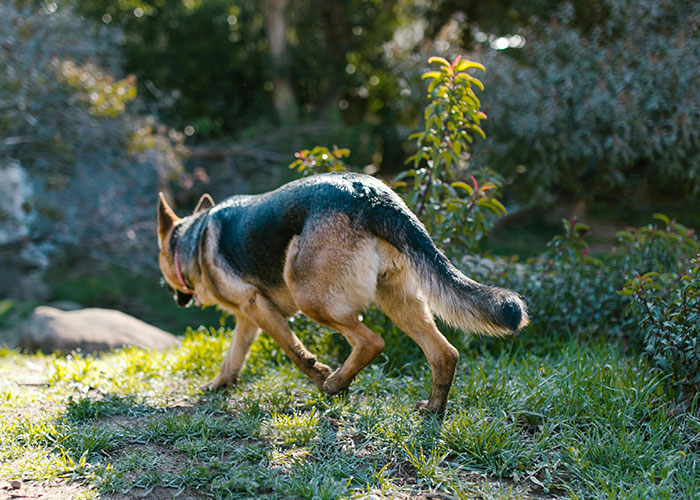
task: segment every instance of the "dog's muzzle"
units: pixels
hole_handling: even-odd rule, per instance
[[[194,302],[194,295],[185,293],[178,290],[176,290],[174,295],[174,299],[176,303],[179,307],[190,307]]]

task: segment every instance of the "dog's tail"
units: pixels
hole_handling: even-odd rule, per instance
[[[472,280],[459,271],[435,245],[424,227],[413,213],[402,203],[389,206],[381,218],[374,219],[374,229],[376,234],[389,242],[407,257],[418,281],[418,285],[433,312],[447,323],[468,332],[497,336],[505,336],[516,332],[528,324],[529,320],[525,302],[518,294],[510,290],[485,285]]]
[[[493,336],[505,336],[516,332],[528,324],[529,320],[525,302],[518,294],[510,290],[485,285],[470,279],[453,266],[450,261],[432,244],[432,248],[418,247],[409,247],[403,251],[414,268],[420,289],[426,297],[431,310],[447,323],[468,332],[485,334]]]

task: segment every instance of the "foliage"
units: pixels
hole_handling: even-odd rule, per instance
[[[305,176],[309,176],[326,172],[341,172],[348,169],[342,159],[348,156],[350,153],[349,149],[340,149],[334,146],[332,150],[322,146],[317,146],[310,150],[301,150],[295,154],[296,160],[289,165],[289,169],[296,169],[297,172]]]
[[[85,105],[75,105],[75,91],[60,81],[73,82],[77,85],[94,87],[106,85],[109,73],[117,67],[117,60],[111,49],[116,33],[105,29],[93,29],[68,9],[48,10],[48,6],[38,10],[18,10],[4,2],[0,7],[0,31],[4,35],[3,49],[0,53],[0,101],[2,108],[0,119],[0,158],[16,158],[31,172],[52,173],[47,179],[49,187],[65,184],[67,175],[73,172],[76,159],[86,154],[98,144],[102,156],[118,157],[127,124],[124,119],[95,120]],[[99,60],[104,69],[98,74],[85,70],[90,60]],[[80,98],[85,95],[81,88]]]
[[[136,96],[135,77],[131,75],[115,82],[113,75],[107,74],[94,63],[88,62],[79,67],[74,60],[68,58],[58,63],[57,72],[59,76],[59,81],[78,91],[80,96],[88,103],[88,111],[91,115],[99,117],[117,117],[126,110],[126,103],[133,100]]]
[[[165,3],[148,0],[71,0],[82,14],[98,23],[116,25],[125,32],[121,43],[126,69],[138,75],[140,93],[160,107],[166,121],[181,127],[192,125],[201,137],[221,136],[261,122],[274,121],[273,94],[276,79],[283,74],[288,76],[303,117],[338,110],[339,106],[358,121],[369,106],[375,106],[372,116],[376,119],[392,106],[395,77],[383,63],[382,43],[389,40],[406,7],[396,8],[396,2],[384,0],[354,0],[350,2],[333,0],[305,0],[292,3],[285,10],[287,50],[292,57],[277,68],[271,54],[266,22],[273,3],[247,0],[182,1]],[[387,110],[377,113],[376,106],[386,106]]]
[[[445,249],[450,249],[453,255],[475,250],[480,239],[492,228],[494,219],[488,213],[499,217],[506,214],[505,208],[497,199],[498,177],[485,170],[476,174],[483,178],[481,185],[471,175],[471,185],[466,183],[469,167],[469,152],[474,134],[486,138],[480,124],[487,116],[479,110],[480,102],[471,86],[477,87],[483,91],[483,84],[477,79],[468,74],[467,70],[474,68],[486,71],[482,65],[458,57],[451,63],[441,57],[431,57],[428,63],[439,62],[439,69],[425,73],[422,78],[430,80],[428,87],[428,101],[424,113],[425,122],[424,130],[408,137],[417,141],[417,152],[406,161],[414,167],[398,175],[393,182],[396,187],[409,187],[403,196],[425,225],[438,245]]]
[[[240,0],[158,2],[151,0],[71,0],[90,20],[123,28],[124,36],[119,40],[128,70],[137,74],[140,93],[161,109],[163,117],[176,126],[193,125],[199,136],[243,135],[268,129],[275,116],[272,101],[277,78],[283,76],[291,82],[302,121],[311,118],[336,123],[340,117],[349,131],[361,126],[361,148],[351,143],[355,155],[391,174],[400,170],[403,159],[413,152],[402,147],[405,138],[416,126],[422,91],[413,82],[427,53],[449,57],[473,48],[475,34],[479,34],[477,57],[490,68],[483,107],[492,118],[485,127],[491,140],[475,149],[484,164],[506,176],[506,191],[529,203],[561,199],[612,196],[656,187],[687,195],[698,193],[698,90],[694,70],[697,65],[697,5],[687,1],[605,0],[598,2],[573,1],[563,6],[551,0],[536,0],[525,5],[509,0],[488,4],[448,0],[421,2],[374,0],[302,0],[288,4],[285,13],[288,61],[280,68],[273,62],[265,22],[271,3]],[[486,49],[499,34],[516,34],[526,42],[522,48],[502,50]]]
[[[694,383],[697,371],[697,275],[694,270],[700,244],[696,232],[658,213],[654,218],[663,224],[660,228],[656,223],[618,233],[618,247],[610,254],[595,256],[589,254],[586,239],[590,235],[589,227],[574,220],[564,222],[564,233],[552,238],[545,253],[523,265],[513,261],[495,261],[468,256],[463,259],[463,266],[472,276],[518,290],[527,300],[532,324],[530,328],[540,335],[582,334],[603,335],[642,348],[674,381]],[[638,307],[631,307],[630,296],[634,296]]]
[[[626,265],[626,271],[641,274],[649,272],[657,272],[661,273],[678,271],[686,269],[690,261],[699,249],[698,236],[695,231],[662,214],[654,214],[654,223],[638,228],[630,228],[617,234],[620,245],[620,257]]]
[[[700,278],[698,274],[698,260],[700,256],[700,242],[695,232],[662,214],[655,214],[655,223],[639,228],[632,228],[618,234],[621,244],[619,255],[625,283],[618,293],[626,298],[634,297],[635,307],[627,306],[626,310],[635,320],[640,342],[646,355],[688,393],[697,392],[700,387],[700,351],[698,343],[700,336]]]
[[[700,7],[697,3],[649,0],[606,0],[601,2],[600,15],[586,30],[579,29],[573,7],[567,3],[550,19],[536,23],[523,32],[527,44],[516,52],[486,51],[482,60],[491,69],[485,83],[494,90],[485,96],[484,106],[490,118],[487,129],[490,139],[478,153],[484,163],[496,166],[508,176],[509,188],[523,200],[547,200],[554,196],[561,200],[588,199],[598,196],[620,198],[643,195],[654,196],[666,192],[695,197],[700,191],[700,90],[696,72],[700,42],[697,32]]]
[[[663,370],[674,375],[681,385],[692,392],[700,392],[700,253],[687,269],[676,275],[668,273],[647,272],[628,281],[625,287],[620,293],[634,296],[637,315],[641,318],[640,324],[643,336],[645,353]]]
[[[479,100],[471,86],[483,89],[481,82],[467,73],[470,68],[485,69],[479,64],[457,58],[451,63],[441,57],[431,57],[428,63],[439,62],[439,69],[425,73],[422,78],[431,80],[428,86],[428,103],[424,110],[425,122],[424,131],[410,136],[417,141],[417,152],[407,160],[413,164],[413,168],[398,174],[391,185],[398,189],[408,204],[427,227],[436,243],[454,257],[475,250],[483,236],[492,229],[495,217],[505,216],[506,210],[497,198],[500,177],[486,169],[471,173],[469,159],[469,150],[475,134],[485,137],[479,123],[487,117],[479,110]],[[296,160],[288,166],[305,175],[333,171],[341,171],[347,168],[342,160],[350,150],[317,146],[310,150],[302,150],[295,154]]]
[[[3,34],[3,48],[0,52],[0,165],[15,164],[25,173],[27,186],[19,186],[30,194],[21,206],[26,216],[25,237],[11,239],[7,252],[10,271],[16,268],[20,276],[48,266],[70,249],[74,257],[98,256],[101,263],[118,262],[133,269],[152,266],[153,230],[154,191],[181,172],[183,159],[182,136],[139,114],[140,105],[133,76],[118,77],[121,62],[113,50],[120,36],[119,31],[105,26],[92,26],[64,4],[46,3],[44,7],[14,7],[4,2],[0,7],[0,30]],[[22,293],[19,283],[9,293]],[[33,287],[27,294],[37,293]]]
[[[605,325],[605,334],[616,338],[628,332],[634,322],[624,316],[625,301],[616,294],[624,282],[621,265],[614,257],[607,260],[589,255],[586,239],[589,235],[589,227],[574,220],[563,221],[564,233],[553,238],[544,253],[525,264],[514,262],[494,262],[481,260],[477,257],[467,257],[463,261],[473,274],[483,276],[484,280],[498,283],[516,290],[526,298],[533,328],[542,334],[557,335],[596,331]]]

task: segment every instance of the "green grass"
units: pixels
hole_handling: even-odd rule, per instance
[[[383,357],[362,372],[346,396],[322,396],[264,335],[256,342],[239,386],[218,393],[200,394],[195,387],[216,373],[231,332],[188,332],[181,346],[161,353],[130,348],[98,357],[25,355],[7,349],[0,352],[0,482],[20,477],[25,483],[49,479],[82,483],[87,498],[117,493],[138,497],[162,488],[164,497],[187,493],[191,496],[224,498],[408,498],[434,491],[446,498],[700,498],[700,400],[678,405],[663,378],[641,361],[602,341],[536,339],[527,333],[516,339],[465,341],[445,420],[417,413],[412,406],[427,394],[431,375],[423,358],[391,360]],[[317,348],[327,345],[327,338],[305,325],[305,338]]]

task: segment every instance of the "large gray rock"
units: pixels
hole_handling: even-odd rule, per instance
[[[78,350],[84,353],[93,353],[128,346],[135,346],[152,349],[163,349],[179,344],[179,340],[173,335],[133,317],[116,310],[93,308],[71,311],[65,311],[45,305],[36,308],[27,320],[16,328],[19,334],[19,346],[32,351],[39,350],[47,353],[56,351],[67,353]]]

